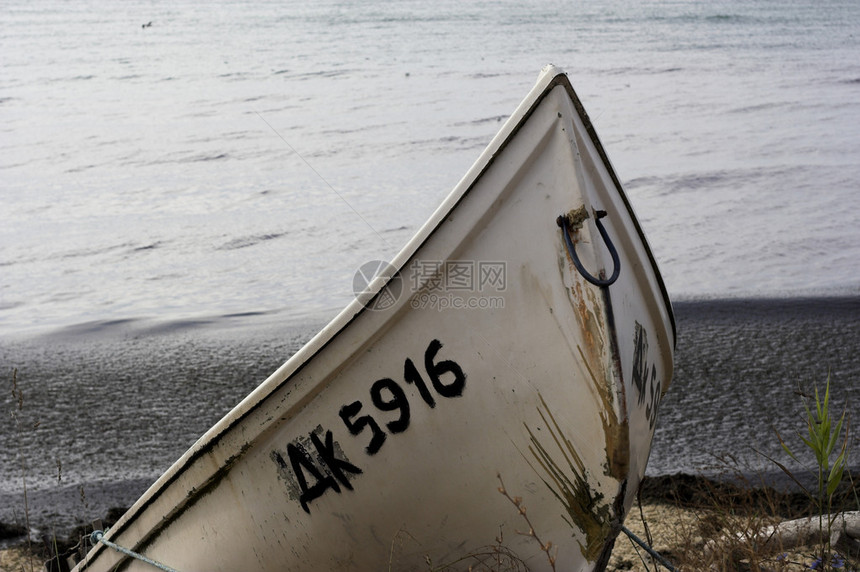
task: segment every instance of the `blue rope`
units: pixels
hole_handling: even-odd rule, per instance
[[[640,546],[660,564],[672,572],[679,572],[679,570],[639,538],[632,532],[624,526],[622,524],[622,530],[629,538]]]
[[[150,559],[145,556],[118,545],[104,538],[104,532],[100,530],[96,530],[91,535],[92,542],[95,544],[100,542],[113,549],[126,555],[144,562],[166,572],[178,572],[178,571],[156,561]]]

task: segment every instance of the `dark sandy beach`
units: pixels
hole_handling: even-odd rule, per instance
[[[705,471],[710,474],[720,473],[725,467],[721,459],[730,458],[748,472],[768,474],[778,480],[782,472],[755,450],[788,463],[773,430],[778,430],[792,444],[802,448],[795,434],[803,428],[803,408],[800,393],[811,395],[816,386],[823,390],[829,374],[831,382],[831,402],[840,412],[843,407],[851,414],[860,403],[860,297],[835,298],[719,300],[675,303],[678,333],[674,381],[663,403],[649,466],[650,475]],[[860,441],[855,435],[850,443],[855,450]]]

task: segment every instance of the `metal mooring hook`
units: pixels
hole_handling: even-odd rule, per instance
[[[620,272],[620,260],[617,251],[600,219],[607,216],[607,212],[602,210],[596,210],[594,214],[596,226],[608,249],[612,258],[613,264],[613,271],[611,275],[608,279],[597,278],[590,274],[583,266],[579,259],[569,232],[569,220],[567,215],[561,215],[556,219],[557,225],[561,228],[565,243],[576,268],[583,277],[592,284],[602,287],[608,287],[616,281]]]

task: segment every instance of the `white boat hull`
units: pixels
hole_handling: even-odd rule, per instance
[[[205,435],[108,531],[106,538],[180,571],[422,570],[449,564],[463,570],[486,554],[513,554],[532,570],[550,570],[553,555],[560,571],[601,569],[645,471],[659,400],[671,380],[674,337],[671,309],[648,247],[614,174],[565,75],[548,67],[536,86],[469,173],[393,262],[400,281],[383,277]],[[596,276],[612,274],[612,258],[595,226],[595,210],[607,211],[602,221],[618,252],[619,276],[610,286],[594,286],[576,269],[556,218],[565,213],[588,213],[578,230],[568,228],[583,266]],[[79,566],[79,570],[150,569],[148,565],[99,544]],[[547,554],[536,538],[516,532],[530,528],[518,510],[499,490],[501,477],[509,497],[518,497],[539,540],[553,545]]]

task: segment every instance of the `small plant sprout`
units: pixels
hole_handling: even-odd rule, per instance
[[[830,410],[830,377],[828,374],[823,401],[816,386],[814,398],[814,410],[805,399],[804,406],[806,414],[807,436],[798,431],[799,438],[814,455],[817,467],[817,490],[813,492],[803,487],[815,504],[818,512],[820,544],[814,569],[821,570],[834,570],[843,567],[841,559],[832,553],[831,539],[832,527],[837,515],[831,514],[834,495],[842,479],[847,462],[848,424],[845,408],[834,426]],[[800,463],[796,455],[777,432],[777,436],[784,450],[791,458]],[[796,483],[800,484],[794,476],[784,465],[776,463]],[[835,459],[831,462],[832,455],[839,449]]]

